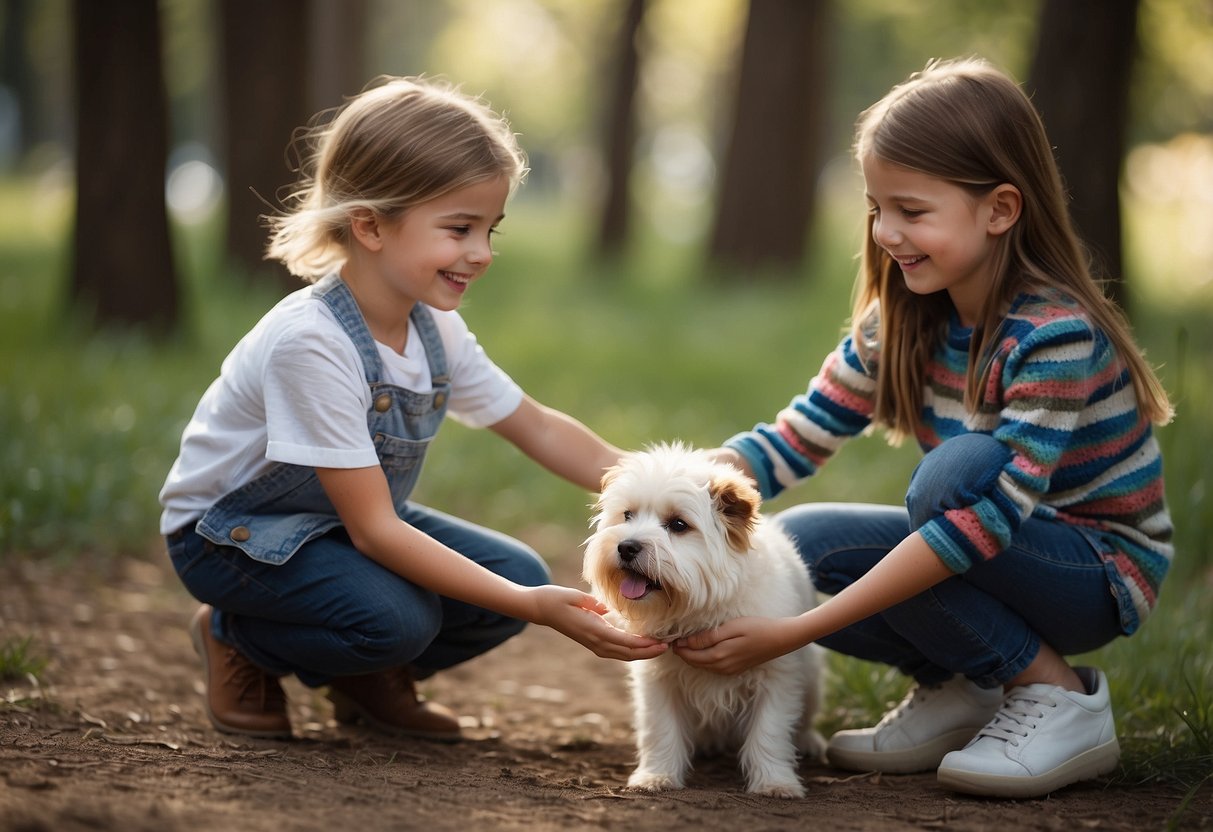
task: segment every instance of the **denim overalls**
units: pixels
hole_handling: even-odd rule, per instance
[[[233,645],[266,671],[295,674],[307,685],[318,686],[334,676],[366,673],[411,664],[418,678],[481,654],[522,629],[523,622],[438,596],[390,572],[354,549],[312,467],[278,463],[264,474],[220,499],[194,526],[169,535],[169,554],[179,575],[191,594],[216,608],[211,620],[215,637]],[[428,447],[443,419],[450,388],[443,345],[428,307],[416,304],[409,319],[425,348],[434,390],[423,394],[386,383],[375,343],[349,289],[335,274],[317,283],[312,297],[327,304],[359,352],[372,396],[367,425],[391,490],[397,512],[406,522],[491,570],[523,585],[539,585],[550,579],[540,556],[511,538],[408,502]]]

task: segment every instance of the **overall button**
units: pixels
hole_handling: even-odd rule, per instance
[[[232,529],[229,535],[232,540],[236,542],[244,542],[250,539],[251,534],[249,529],[244,526],[237,526]]]
[[[378,412],[383,413],[389,410],[391,406],[391,395],[384,393],[375,398],[374,403],[374,409]]]
[[[434,401],[433,405],[434,409],[438,409],[442,407],[446,400],[446,393],[437,393],[434,397]]]

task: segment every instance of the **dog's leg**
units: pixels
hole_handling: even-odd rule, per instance
[[[663,684],[637,679],[634,687],[637,725],[638,765],[628,780],[628,788],[650,791],[658,791],[683,788],[690,768],[692,746],[689,729],[672,692]]]
[[[805,791],[796,772],[796,725],[802,718],[804,707],[804,688],[796,683],[787,684],[785,679],[770,679],[757,696],[750,711],[748,728],[740,753],[740,762],[747,781],[747,791],[774,797],[793,798],[804,797]]]

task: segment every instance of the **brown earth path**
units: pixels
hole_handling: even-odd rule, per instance
[[[731,759],[700,760],[688,789],[655,797],[623,789],[633,756],[623,664],[603,660],[548,630],[533,627],[497,651],[425,682],[424,693],[466,715],[468,740],[452,746],[339,730],[323,697],[288,679],[296,738],[291,741],[233,739],[210,729],[200,703],[201,673],[184,629],[194,605],[159,559],[125,559],[98,569],[83,562],[67,569],[3,554],[0,558],[0,642],[29,636],[50,659],[41,687],[23,681],[0,683],[0,832],[73,832],[77,830],[304,832],[400,830],[630,830],[730,829],[751,831],[813,828],[836,830],[1146,830],[1166,828],[1179,809],[1183,794],[1165,785],[1128,787],[1100,782],[1072,787],[1040,801],[1005,801],[964,797],[939,789],[932,776],[853,775],[819,766],[801,767],[810,794],[793,801],[748,796]],[[1179,817],[1179,828],[1213,829],[1213,785],[1208,784]],[[558,579],[577,584],[576,565],[556,569]]]

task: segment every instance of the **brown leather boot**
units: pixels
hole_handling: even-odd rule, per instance
[[[334,715],[337,721],[344,724],[352,724],[359,721],[386,733],[444,741],[455,741],[461,738],[458,718],[452,711],[444,706],[421,699],[416,693],[412,675],[408,669],[403,667],[375,673],[332,678],[327,696],[334,703]]]
[[[205,703],[208,716],[213,726],[221,732],[257,737],[290,738],[292,734],[286,706],[286,697],[277,677],[267,673],[255,665],[234,647],[220,642],[213,637],[210,628],[212,608],[203,604],[191,620],[190,631],[195,650],[202,659],[206,689]]]

